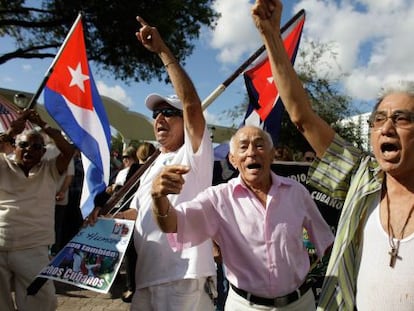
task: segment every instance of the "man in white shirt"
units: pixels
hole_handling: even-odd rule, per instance
[[[161,153],[141,178],[139,187],[129,210],[118,213],[118,217],[136,220],[134,240],[138,258],[136,268],[136,290],[132,301],[131,310],[170,310],[175,311],[214,310],[214,304],[204,289],[207,278],[216,274],[213,256],[212,244],[210,240],[198,246],[175,253],[168,244],[167,237],[158,227],[151,215],[151,188],[153,179],[165,165],[176,164],[184,164],[192,167],[192,174],[186,174],[187,182],[180,194],[170,198],[174,205],[189,200],[202,190],[211,185],[213,168],[213,153],[212,144],[203,114],[200,99],[192,82],[162,39],[156,28],[150,26],[143,19],[137,17],[142,26],[136,35],[144,47],[158,55],[166,68],[177,95],[165,97],[157,94],[148,95],[145,105],[153,112],[155,137],[159,144]],[[95,222],[98,211],[94,210],[87,220],[91,223]]]

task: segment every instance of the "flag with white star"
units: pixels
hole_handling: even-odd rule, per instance
[[[88,63],[81,19],[79,18],[72,28],[71,32],[65,42],[66,42],[57,58],[55,65],[44,90],[45,109],[82,153],[82,157],[85,174],[81,202],[82,213],[85,218],[93,208],[93,199],[96,194],[104,190],[109,180],[110,154],[110,141],[111,137],[108,119],[100,96],[97,89]]]
[[[244,125],[253,125],[258,126],[269,132],[272,137],[275,146],[278,141],[284,108],[283,104],[279,96],[278,91],[273,79],[269,61],[266,54],[251,67],[244,74],[245,83],[249,98],[249,102],[244,121]],[[282,37],[284,41],[284,46],[293,65],[298,49],[305,19],[305,11],[302,10],[297,14],[281,29]]]

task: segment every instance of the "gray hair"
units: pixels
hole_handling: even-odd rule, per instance
[[[377,97],[377,101],[373,109],[374,113],[377,109],[379,105],[385,97],[391,94],[396,93],[405,93],[410,96],[414,98],[414,81],[408,80],[397,80],[399,81],[394,81],[386,83],[380,90]]]
[[[248,125],[238,129],[235,134],[233,134],[230,140],[229,145],[229,152],[230,154],[234,154],[236,146],[235,145],[235,137],[237,136],[241,129],[245,128],[246,127],[256,128],[263,132],[266,139],[271,149],[273,148],[273,141],[271,135],[266,131],[259,127],[255,126]]]
[[[45,143],[43,135],[38,131],[34,129],[26,129],[21,133],[16,136],[16,140],[15,141],[16,145],[21,141],[23,136],[36,136],[40,138],[43,144]]]

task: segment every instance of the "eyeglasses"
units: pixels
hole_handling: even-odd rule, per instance
[[[387,121],[389,119],[391,119],[393,126],[400,128],[409,128],[413,125],[414,121],[414,112],[406,110],[395,110],[389,117],[385,111],[378,111],[372,114],[368,121],[370,127],[375,130],[381,129]]]
[[[44,147],[44,145],[40,143],[35,143],[29,144],[29,142],[25,141],[19,141],[17,145],[19,148],[24,149],[28,149],[28,148],[32,149],[36,151],[39,151],[43,149]]]
[[[160,109],[157,109],[153,110],[153,114],[152,115],[153,119],[156,119],[160,113],[165,117],[169,117],[176,116],[182,117],[183,115],[182,111],[177,109],[169,108],[164,108]]]

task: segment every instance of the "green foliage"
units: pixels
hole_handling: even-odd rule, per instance
[[[122,154],[123,148],[123,141],[122,136],[118,133],[117,132],[116,136],[112,136],[111,143],[111,149],[112,151],[116,151],[120,154]]]
[[[138,14],[151,25],[156,26],[163,37],[177,58],[182,62],[192,53],[194,46],[193,41],[198,38],[202,26],[214,27],[218,14],[211,9],[212,0],[171,0],[167,1],[155,0],[136,1],[124,0],[46,0],[36,2],[36,7],[25,6],[26,0],[0,0],[0,36],[10,36],[15,40],[16,50],[6,54],[0,55],[0,64],[4,63],[13,58],[37,58],[54,57],[62,43],[79,12],[82,12],[87,50],[89,60],[94,61],[99,69],[109,72],[116,78],[127,82],[131,80],[140,81],[149,81],[155,77],[159,80],[166,79],[166,74],[161,62],[157,56],[147,51],[136,39],[135,32],[141,27],[135,18]]]

